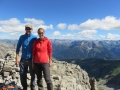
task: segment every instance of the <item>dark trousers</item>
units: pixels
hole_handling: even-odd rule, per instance
[[[34,90],[35,86],[35,76],[34,69],[32,69],[32,61],[30,60],[31,61],[25,60],[21,60],[20,63],[20,77],[21,83],[23,87],[23,90],[27,90],[27,77],[28,67],[29,67],[31,78],[31,85],[30,83],[31,90]]]
[[[43,90],[42,76],[42,72],[43,70],[43,74],[47,85],[47,90],[53,90],[53,86],[52,82],[50,78],[50,71],[49,64],[48,63],[44,64],[40,64],[36,63],[33,65],[35,66],[34,70],[35,68],[35,73],[37,76],[37,80],[38,90]]]

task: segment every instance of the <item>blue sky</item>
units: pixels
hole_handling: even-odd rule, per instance
[[[34,31],[33,29],[33,34],[37,35],[37,28],[42,27],[46,30],[45,34],[48,38],[55,39],[70,39],[89,40],[119,40],[120,38],[120,4],[119,6],[120,0],[0,0],[0,39],[6,38],[7,39],[18,39],[21,34],[24,34],[25,30],[24,29],[25,24],[29,24],[28,23],[32,24]]]

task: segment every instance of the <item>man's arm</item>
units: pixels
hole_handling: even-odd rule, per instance
[[[19,53],[16,53],[16,65],[18,66],[20,62],[19,57]]]
[[[21,37],[20,37],[17,44],[16,53],[16,59],[15,57],[16,61],[16,65],[18,66],[20,61],[19,58],[19,54],[20,48],[22,44]]]

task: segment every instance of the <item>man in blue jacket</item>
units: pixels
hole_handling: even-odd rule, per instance
[[[32,30],[33,30],[31,25],[30,24],[26,24],[28,25],[25,25],[25,34],[20,36],[20,38],[19,38],[16,50],[16,65],[19,65],[20,67],[20,75],[21,83],[23,87],[23,90],[27,90],[27,75],[28,67],[29,67],[31,78],[31,90],[35,90],[35,76],[34,71],[32,67],[32,46],[35,39],[36,41],[37,37],[32,34],[31,35]],[[21,60],[19,60],[18,56],[19,58],[19,52],[22,45],[22,51]]]

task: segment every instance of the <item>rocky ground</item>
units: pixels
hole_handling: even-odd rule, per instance
[[[120,86],[109,85],[105,85],[106,81],[105,80],[101,80],[97,83],[95,79],[94,78],[90,78],[88,77],[88,73],[82,69],[81,68],[81,67],[75,64],[68,63],[64,61],[58,61],[55,59],[53,59],[53,63],[52,67],[50,67],[51,74],[51,78],[54,86],[54,90],[116,90],[120,90]],[[20,67],[16,67],[15,62],[15,52],[13,51],[9,51],[5,57],[5,59],[0,59],[0,83],[1,87],[2,85],[5,81],[10,82],[14,82],[16,84],[22,89],[22,87],[20,83],[19,68]],[[28,85],[30,84],[30,77],[29,70],[27,76]],[[44,78],[43,79],[44,90],[48,90],[46,88],[46,84]],[[28,90],[30,90],[29,86],[28,86]],[[36,87],[37,89],[37,84]],[[98,89],[97,88],[98,86]]]
[[[81,68],[81,67],[75,64],[68,63],[64,61],[58,61],[55,59],[53,59],[53,63],[52,67],[50,67],[51,74],[51,78],[54,86],[54,90],[116,90],[120,90],[120,87],[112,85],[105,85],[106,81],[105,80],[101,80],[97,83],[95,79],[93,78],[89,78],[87,72],[82,69]],[[5,59],[0,59],[0,80],[1,86],[6,80],[8,81],[7,84],[10,80],[10,82],[14,82],[16,84],[20,87],[22,87],[20,83],[19,69],[20,68],[15,66],[15,52],[13,51],[9,51],[5,57]],[[30,75],[28,70],[27,78],[28,76],[27,82],[28,80],[28,85],[30,84]],[[48,90],[46,88],[46,84],[44,78],[43,79],[44,90]],[[28,90],[30,90],[29,86],[28,86]],[[37,89],[37,84],[36,87]],[[97,88],[98,86],[98,89]]]
[[[64,61],[58,61],[54,59],[53,60],[53,64],[51,68],[50,66],[51,75],[51,79],[53,83],[54,89],[55,90],[97,90],[97,86],[96,81],[94,78],[90,78],[88,77],[88,73],[82,69],[81,68],[79,65],[73,64],[68,63]],[[20,87],[21,87],[20,80],[19,71],[19,67],[16,67],[15,64],[15,52],[13,51],[9,51],[5,57],[5,59],[0,59],[0,81],[1,85],[6,82],[8,84],[10,82],[14,82],[14,84],[16,84]],[[30,75],[28,70],[27,78],[28,76],[27,82],[28,80],[28,86],[30,83]],[[44,89],[46,90],[46,84],[44,80]]]

